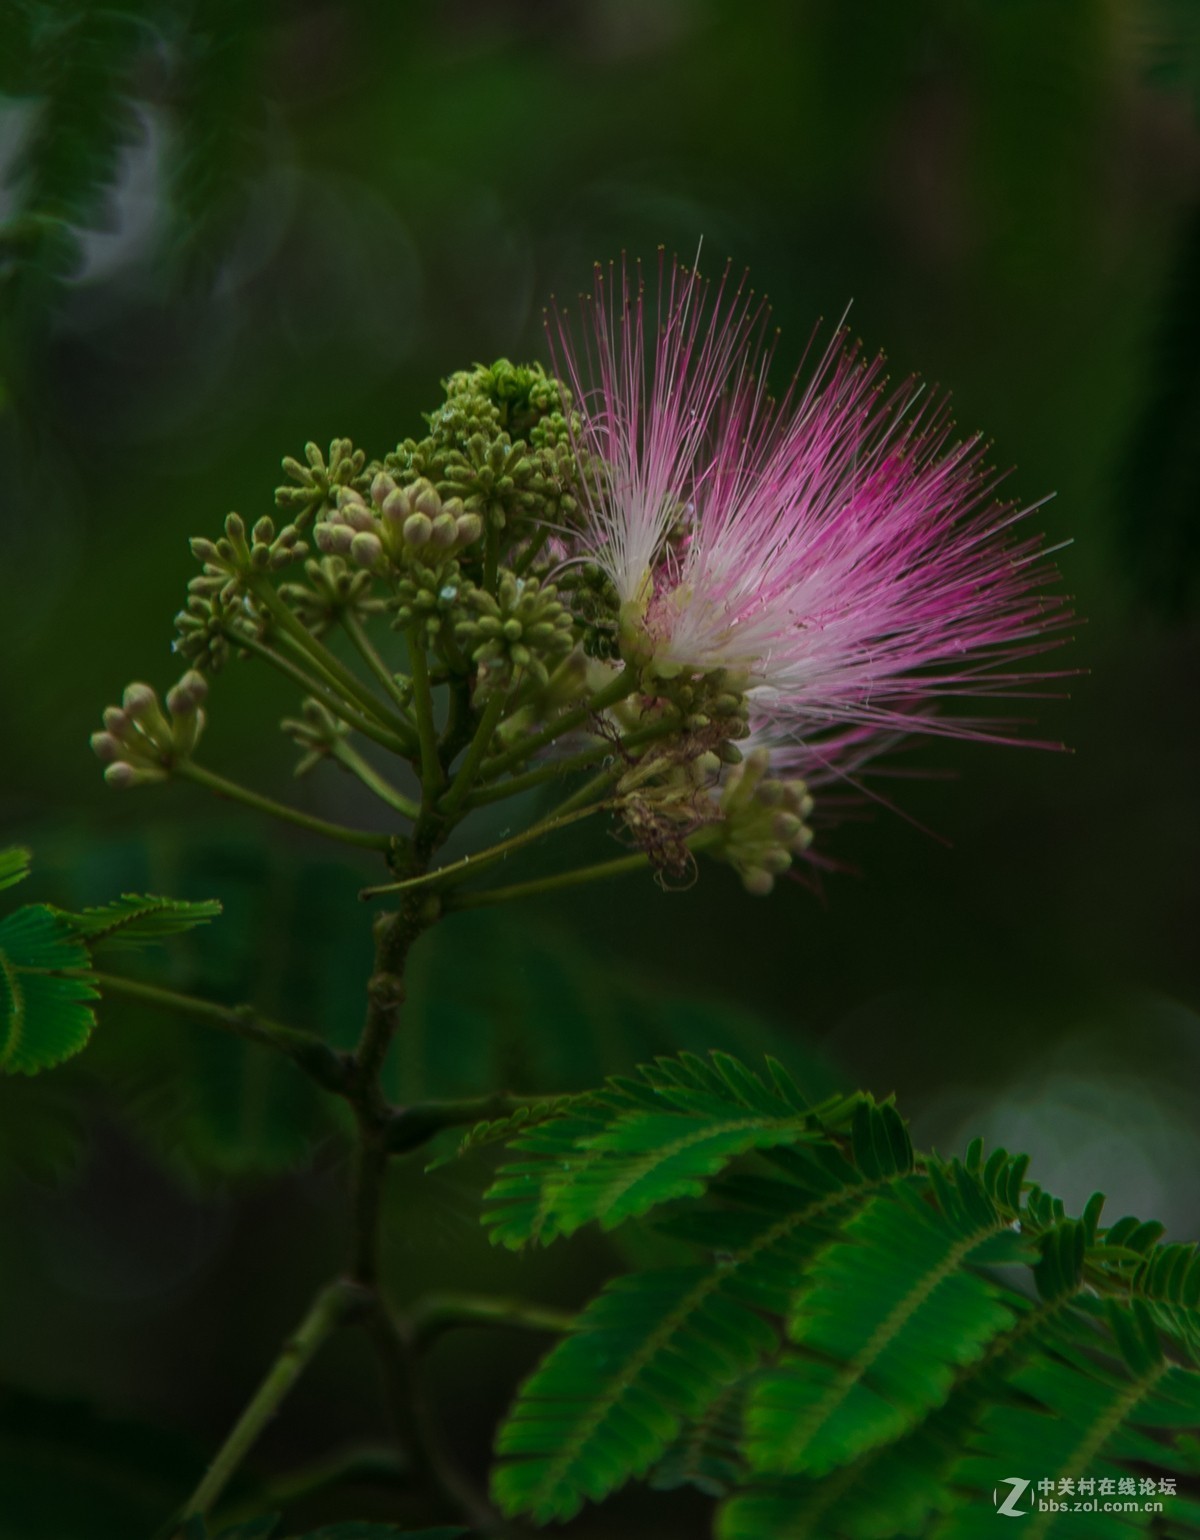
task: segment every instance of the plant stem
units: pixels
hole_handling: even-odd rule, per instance
[[[441,802],[440,810],[449,821],[456,816],[467,794],[473,786],[481,764],[504,712],[507,699],[507,694],[497,691],[490,696],[450,789]]]
[[[183,760],[174,767],[173,773],[204,787],[218,796],[239,802],[253,809],[325,837],[362,848],[388,852],[393,847],[393,836],[356,830],[315,817],[277,802],[203,768],[189,760]]]
[[[587,867],[503,887],[453,896],[447,899],[447,911],[456,911],[483,907],[547,893],[623,875],[644,868],[650,864],[650,856],[644,852],[637,852],[626,856]]]
[[[522,554],[514,569],[518,576],[523,576],[528,573],[550,536],[551,530],[549,526],[543,526],[539,532],[532,538],[529,545]]]
[[[611,785],[619,780],[624,770],[623,766],[619,765],[601,771],[559,804],[556,810],[556,816],[564,817],[588,806],[597,795],[607,791]]]
[[[358,616],[351,609],[344,609],[340,614],[341,623],[357,650],[390,697],[407,723],[409,719],[407,699],[395,676],[375,647]]]
[[[223,1510],[222,1518],[235,1523],[241,1520],[250,1520],[261,1514],[263,1507],[284,1507],[339,1486],[360,1483],[405,1487],[412,1483],[411,1464],[395,1448],[365,1446],[346,1449],[304,1467],[290,1471],[266,1481],[256,1501],[239,1504],[236,1511]]]
[[[206,1517],[243,1460],[328,1335],[361,1299],[361,1291],[342,1278],[322,1287],[295,1335],[291,1337],[226,1439],[207,1472],[183,1509],[181,1524],[193,1517]]]
[[[604,688],[577,707],[557,717],[539,732],[520,742],[504,754],[493,760],[486,770],[484,778],[490,782],[513,766],[522,763],[538,750],[585,723],[592,716],[632,694],[638,686],[638,674],[636,669],[627,667]]]
[[[417,627],[413,624],[407,631],[410,659],[410,666],[414,688],[413,708],[416,719],[421,761],[421,775],[424,803],[427,809],[432,809],[442,785],[443,775],[438,748],[431,687],[426,656]]]
[[[492,1530],[496,1517],[485,1497],[478,1493],[446,1449],[425,1396],[410,1331],[395,1320],[381,1303],[367,1321],[376,1348],[393,1416],[400,1436],[419,1453],[435,1488],[473,1527],[485,1532]]]
[[[440,1336],[451,1329],[470,1326],[499,1327],[560,1334],[570,1330],[576,1317],[571,1313],[517,1299],[448,1293],[428,1296],[417,1302],[410,1312],[413,1347],[419,1351],[425,1350]]]
[[[478,854],[469,855],[454,863],[395,883],[372,886],[361,890],[359,896],[363,900],[431,885],[452,886],[526,845],[601,810],[605,804],[594,804],[572,812],[565,817],[554,816]]]
[[[405,817],[415,822],[420,813],[419,807],[395,788],[385,779],[350,745],[341,740],[330,746],[330,755],[353,774],[384,803]]]
[[[355,674],[309,632],[280,597],[271,583],[264,580],[253,583],[253,592],[276,621],[280,628],[312,661],[316,666],[343,694],[356,701],[368,715],[376,717],[386,728],[406,727],[406,722],[396,720]]]
[[[399,1026],[405,996],[404,973],[409,951],[422,930],[437,917],[438,905],[409,896],[401,910],[381,915],[375,923],[375,964],[368,986],[368,1004],[363,1028],[351,1065],[356,1090],[351,1098],[357,1117],[359,1135],[353,1194],[352,1276],[367,1288],[376,1288],[378,1276],[380,1213],[388,1151],[387,1138],[391,1115],[380,1088],[380,1075],[392,1039]]]
[[[307,693],[317,699],[339,718],[367,737],[398,754],[407,754],[411,750],[405,739],[360,713],[346,702],[344,698],[310,676],[296,663],[255,638],[241,636],[235,632],[230,631],[225,633],[230,642],[261,658],[296,683]]]
[[[251,1041],[283,1053],[325,1088],[343,1097],[350,1093],[346,1061],[316,1034],[286,1026],[262,1015],[248,1005],[224,1006],[204,999],[136,980],[100,972],[90,974],[105,995],[118,995],[199,1019]]]
[[[559,758],[506,781],[491,782],[474,790],[466,798],[466,807],[470,809],[507,798],[590,766],[603,759],[615,756],[622,750],[634,749],[678,729],[673,722],[640,729],[615,743],[605,738],[572,755]]]

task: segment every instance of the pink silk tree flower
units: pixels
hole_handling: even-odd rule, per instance
[[[562,316],[550,329],[556,366],[574,390],[581,421],[578,447],[595,469],[583,491],[575,557],[597,563],[617,590],[622,655],[653,678],[725,670],[747,691],[756,742],[772,746],[772,763],[815,778],[838,759],[860,763],[898,735],[921,731],[1004,740],[1003,726],[988,717],[943,717],[936,708],[944,698],[1022,696],[1047,675],[1026,665],[1056,642],[1069,616],[1063,599],[1046,591],[1057,578],[1038,538],[1013,533],[1030,509],[999,502],[981,438],[956,439],[946,403],[926,396],[914,380],[890,388],[881,358],[865,359],[840,330],[819,360],[776,401],[767,391],[766,307],[726,273],[714,289],[679,262],[661,269],[657,305],[648,305],[640,274],[599,268],[576,332]]]

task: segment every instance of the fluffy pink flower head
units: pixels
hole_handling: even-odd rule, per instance
[[[749,689],[757,737],[775,746],[775,759],[807,771],[831,755],[861,761],[870,743],[914,730],[1000,738],[998,725],[982,718],[941,717],[933,707],[942,697],[1026,694],[1039,676],[1025,661],[1051,644],[1066,615],[1062,600],[1045,592],[1055,575],[1036,538],[1014,536],[1013,527],[1029,510],[1000,503],[980,438],[956,439],[945,402],[927,398],[914,380],[889,388],[881,358],[865,359],[840,331],[820,358],[776,401],[767,391],[766,307],[727,272],[714,289],[679,263],[661,269],[657,303],[648,302],[640,272],[599,268],[577,333],[561,317],[550,335],[557,367],[576,393],[582,449],[598,468],[583,494],[578,554],[599,564],[620,597],[622,654],[660,676],[726,669]]]

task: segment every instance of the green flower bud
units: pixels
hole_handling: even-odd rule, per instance
[[[442,510],[441,498],[431,483],[425,479],[420,479],[408,490],[415,509],[434,520]]]
[[[425,511],[415,511],[405,521],[403,525],[403,536],[406,544],[416,548],[420,548],[429,542],[432,534],[433,523]]]
[[[139,785],[160,783],[168,779],[165,771],[148,766],[136,766],[124,761],[118,761],[107,766],[103,777],[109,785],[122,789]]]
[[[370,490],[371,499],[377,507],[383,508],[388,498],[398,490],[394,478],[385,472],[381,471],[376,473],[372,480]]]
[[[474,513],[466,513],[459,516],[456,521],[457,539],[459,546],[465,546],[473,543],[480,538],[483,528],[483,522],[479,515]]]
[[[160,711],[156,692],[147,684],[136,682],[127,686],[123,694],[123,708],[132,720],[141,723]]]
[[[116,761],[121,751],[121,745],[116,736],[109,732],[98,732],[91,735],[90,740],[90,745],[93,751],[100,760],[107,764]]]
[[[353,536],[350,547],[350,553],[353,559],[361,568],[372,569],[379,563],[383,555],[383,546],[378,536],[368,532],[359,532]]]
[[[313,538],[318,548],[324,555],[349,555],[354,533],[347,525],[324,523],[316,526],[313,534]]]
[[[433,521],[431,527],[430,539],[437,548],[447,550],[452,549],[457,540],[457,522],[453,515],[443,510]]]
[[[412,513],[412,501],[407,491],[397,487],[392,483],[393,488],[382,503],[381,510],[382,516],[395,526],[403,526]]]
[[[357,502],[348,503],[337,510],[337,520],[357,532],[374,532],[376,527],[375,518],[370,510],[360,498]]]

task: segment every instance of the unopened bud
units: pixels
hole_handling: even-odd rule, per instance
[[[432,521],[442,510],[441,499],[433,485],[427,479],[421,479],[411,487],[410,493],[415,509],[427,515]]]
[[[378,563],[383,553],[382,543],[375,534],[368,532],[360,532],[353,535],[350,547],[350,553],[355,562],[362,567],[370,569]]]
[[[364,532],[372,532],[375,527],[375,519],[369,508],[361,500],[357,503],[348,504],[339,510],[341,521],[355,531]]]
[[[230,540],[236,542],[245,542],[246,532],[244,521],[238,513],[232,511],[226,518],[224,526],[225,532]]]
[[[318,549],[327,555],[348,555],[354,535],[348,526],[323,523],[316,526],[313,537]]]
[[[770,872],[762,868],[753,868],[742,872],[743,882],[746,891],[755,896],[765,896],[771,893],[775,884],[775,878]]]
[[[275,535],[274,522],[270,517],[264,516],[257,521],[253,527],[252,538],[255,542],[270,544],[273,540]]]
[[[800,833],[804,826],[800,817],[792,813],[786,812],[777,812],[774,817],[771,825],[774,836],[784,844],[789,844]]]
[[[189,670],[167,694],[167,705],[173,716],[189,715],[195,712],[208,695],[208,685],[203,675],[196,670]]]
[[[159,709],[156,693],[148,684],[134,682],[125,689],[122,702],[125,712],[135,721],[141,721]]]
[[[447,550],[454,546],[457,540],[457,522],[453,516],[444,511],[433,520],[430,537],[433,544],[440,549]]]
[[[107,732],[98,732],[91,735],[90,744],[93,751],[102,762],[108,764],[116,761],[121,751],[121,744],[115,736]]]
[[[211,540],[201,537],[192,537],[189,542],[190,549],[194,557],[200,562],[215,562],[218,558],[218,551],[216,546]]]
[[[381,505],[381,515],[395,526],[402,526],[412,512],[412,503],[407,491],[393,486]]]
[[[360,493],[356,489],[343,485],[338,488],[336,496],[336,505],[339,510],[344,510],[348,507],[365,507],[365,501]]]
[[[479,539],[483,528],[482,519],[477,513],[465,513],[457,518],[457,539],[459,544],[468,545]]]
[[[411,514],[405,521],[403,527],[403,534],[405,542],[410,545],[418,548],[425,545],[430,539],[432,531],[432,522],[425,512],[418,511]]]
[[[382,507],[391,494],[397,490],[395,481],[388,473],[380,471],[374,476],[370,489],[371,498],[377,507]]]
[[[107,731],[117,737],[123,737],[130,727],[130,719],[126,712],[114,706],[105,709],[103,713],[103,720]]]

